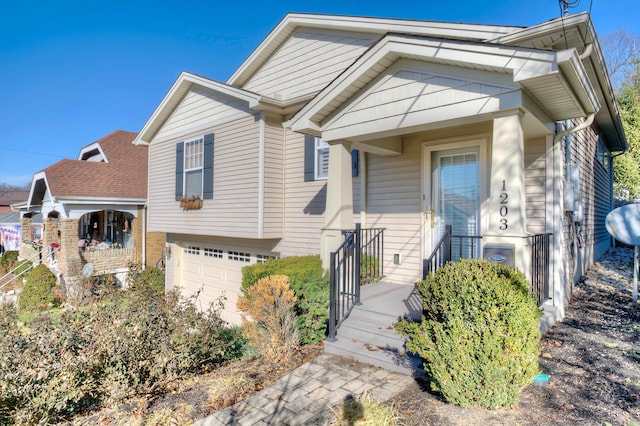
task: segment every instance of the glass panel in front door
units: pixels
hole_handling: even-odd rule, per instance
[[[435,218],[435,226],[433,234],[434,243],[438,241],[443,234],[447,224],[452,226],[452,259],[479,257],[479,240],[467,237],[479,235],[480,189],[479,150],[471,148],[466,149],[434,152],[432,162],[434,169],[432,175],[434,179],[433,183],[432,200]]]

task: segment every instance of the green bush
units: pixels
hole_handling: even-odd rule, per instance
[[[117,291],[96,299],[79,310],[65,311],[60,315],[42,314],[25,327],[19,325],[14,313],[7,308],[0,311],[0,331],[4,332],[0,344],[0,424],[49,424],[68,420],[73,415],[106,406],[115,406],[130,397],[159,393],[167,389],[167,384],[178,378],[214,368],[223,362],[240,357],[247,345],[238,328],[227,328],[216,312],[205,313],[188,302],[182,301],[177,293],[159,296],[145,287],[140,289]]]
[[[52,307],[56,301],[54,289],[56,282],[56,276],[43,264],[39,264],[31,270],[28,274],[25,285],[19,297],[19,305],[21,310],[33,311],[39,309],[43,309]]]
[[[396,329],[403,335],[409,338],[407,349],[423,357],[426,374],[431,381],[432,389],[441,393],[448,402],[462,406],[475,405],[491,408],[515,406],[518,402],[520,390],[531,382],[539,372],[538,365],[540,334],[538,329],[541,313],[522,273],[502,265],[479,260],[465,260],[449,264],[417,285],[424,309],[423,322],[417,323],[404,320],[395,324]]]
[[[28,275],[31,271],[25,272],[30,269],[32,267],[33,263],[28,260],[24,259],[19,261],[14,264],[14,275],[18,276],[19,275],[24,272],[25,273],[20,276],[20,278],[27,278]]]
[[[132,268],[129,277],[131,287],[140,286],[148,286],[156,292],[160,294],[164,293],[165,287],[165,277],[164,272],[160,268],[152,267],[148,267],[142,271],[140,271],[136,268]]]
[[[379,262],[378,258],[372,255],[368,255],[362,254],[360,258],[360,275],[361,279],[365,279],[378,277],[380,274]],[[376,282],[372,280],[367,283]]]
[[[297,318],[296,322],[299,330],[301,343],[306,344],[314,344],[322,340],[326,337],[328,318],[329,286],[329,278],[322,268],[320,257],[316,256],[287,257],[280,259],[270,259],[265,262],[245,267],[242,271],[243,276],[242,285],[244,296],[248,296],[247,289],[254,285],[262,278],[274,275],[284,275],[289,277],[291,288],[294,292],[297,300],[294,308]]]
[[[19,252],[14,250],[9,251],[5,251],[0,258],[0,275],[3,275],[12,270],[18,258]]]

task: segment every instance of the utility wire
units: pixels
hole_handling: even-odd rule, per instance
[[[53,157],[60,158],[65,158],[64,156],[55,154],[46,153],[29,151],[10,148],[2,147],[0,147],[0,151],[9,151],[28,154],[36,155]]]

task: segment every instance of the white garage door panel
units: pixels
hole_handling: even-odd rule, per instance
[[[250,263],[228,259],[228,251],[234,248],[225,248],[223,258],[216,258],[209,256],[205,256],[202,249],[199,254],[188,253],[185,249],[182,254],[182,279],[183,295],[188,297],[200,292],[196,304],[205,311],[212,303],[216,305],[218,300],[224,295],[224,309],[221,313],[222,319],[232,324],[241,324],[241,314],[236,308],[238,297],[241,293],[242,268]]]

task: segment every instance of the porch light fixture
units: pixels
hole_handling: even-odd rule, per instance
[[[401,253],[397,252],[395,252],[393,258],[393,263],[396,265],[400,265],[402,262],[401,257]]]

